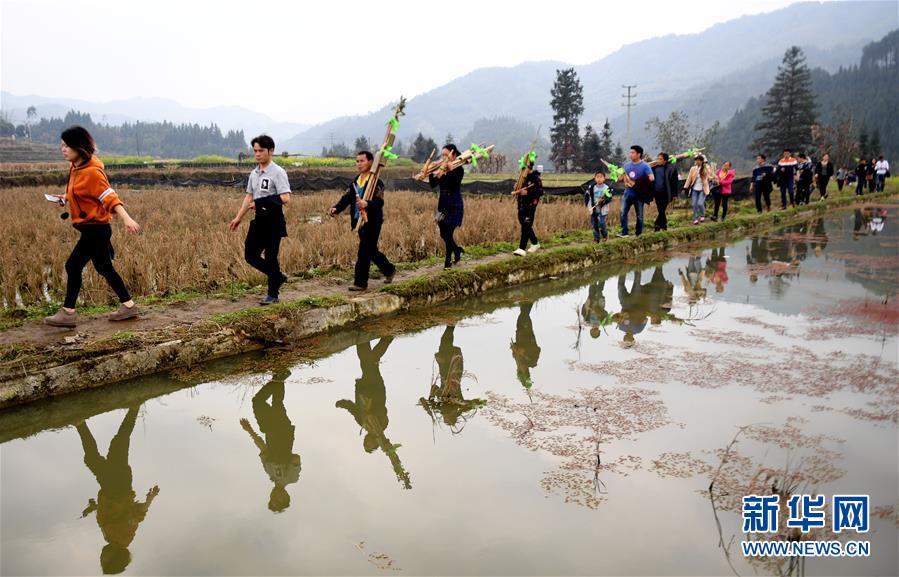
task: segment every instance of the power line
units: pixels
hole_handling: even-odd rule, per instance
[[[627,100],[621,105],[627,108],[627,115],[626,134],[625,145],[629,147],[632,143],[630,142],[631,138],[631,108],[637,105],[635,101],[637,94],[631,91],[638,85],[622,85],[622,88],[626,89],[627,93],[621,96]]]

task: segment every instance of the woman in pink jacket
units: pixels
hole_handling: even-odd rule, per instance
[[[714,211],[711,221],[718,221],[719,206],[723,205],[721,220],[725,221],[728,209],[728,203],[732,190],[732,184],[735,177],[735,172],[731,167],[731,163],[729,160],[724,162],[722,166],[715,175],[721,189],[719,194],[714,196]]]

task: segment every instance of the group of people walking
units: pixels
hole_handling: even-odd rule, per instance
[[[138,317],[138,308],[112,264],[111,217],[118,214],[129,233],[138,234],[141,226],[126,212],[124,204],[110,186],[90,133],[79,125],[65,130],[61,136],[63,156],[71,166],[65,195],[47,196],[69,209],[60,216],[70,219],[81,235],[66,263],[67,283],[65,302],[58,312],[44,320],[48,325],[71,328],[77,325],[76,305],[84,267],[90,261],[106,280],[122,304],[109,318],[114,322]],[[645,161],[643,148],[636,144],[629,149],[628,161],[619,172],[625,186],[621,208],[619,237],[630,237],[628,218],[632,207],[636,217],[634,233],[638,236],[644,231],[644,204],[655,201],[658,210],[653,230],[668,230],[666,210],[680,189],[691,200],[694,226],[705,222],[707,196],[713,196],[713,221],[726,219],[735,173],[728,160],[717,170],[703,154],[697,154],[681,188],[676,164],[678,159],[662,151],[651,164]],[[273,161],[275,142],[270,136],[260,135],[250,141],[257,165],[249,175],[245,197],[228,227],[235,232],[248,212],[255,212],[244,242],[244,259],[267,277],[267,292],[260,302],[261,306],[279,302],[280,289],[289,277],[281,270],[278,258],[281,240],[288,235],[283,207],[290,202],[291,190],[287,172]],[[367,195],[375,155],[364,149],[356,154],[357,176],[328,212],[332,218],[349,208],[351,229],[358,231],[359,243],[351,291],[367,291],[371,263],[377,265],[387,285],[395,279],[396,267],[377,247],[384,220],[384,183],[378,178],[371,195]],[[817,186],[822,198],[826,198],[829,180],[835,175],[839,189],[853,176],[842,167],[835,171],[826,153],[815,164],[803,153],[796,159],[786,149],[775,167],[768,163],[764,154],[758,154],[750,185],[758,213],[770,209],[774,182],[781,188],[781,208],[810,201],[812,186]],[[463,225],[464,213],[462,190],[463,166],[431,173],[428,184],[440,190],[434,219],[444,246],[444,269],[459,264],[465,250],[455,239],[456,230]],[[544,192],[540,169],[529,158],[523,186],[515,192],[521,236],[515,255],[524,256],[541,248],[534,230],[537,207]],[[605,169],[598,169],[584,195],[595,242],[607,241],[609,235],[608,218],[612,195]],[[875,163],[860,162],[854,173],[858,181],[857,195],[867,186],[882,191],[890,164],[882,157]],[[460,150],[450,142],[440,151],[446,167],[460,156]]]

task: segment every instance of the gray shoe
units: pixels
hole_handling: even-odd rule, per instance
[[[44,323],[50,326],[68,328],[73,328],[77,325],[78,316],[76,312],[69,313],[62,308],[60,308],[58,312],[51,316],[44,319]]]
[[[354,292],[363,292],[367,291],[367,287],[361,287],[357,285],[350,285],[348,288],[349,291]]]
[[[109,321],[122,321],[137,318],[138,316],[138,308],[136,304],[131,307],[126,307],[123,303],[116,312],[111,314],[108,318]]]
[[[259,301],[259,304],[263,306],[274,304],[276,304],[280,302],[278,298],[279,297],[273,297],[267,294],[264,298]]]

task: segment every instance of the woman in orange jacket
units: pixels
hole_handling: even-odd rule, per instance
[[[104,170],[104,165],[95,155],[96,147],[93,139],[87,130],[79,126],[72,126],[61,133],[61,147],[63,155],[71,164],[65,197],[59,196],[60,203],[68,206],[69,212],[62,215],[65,220],[70,213],[74,228],[80,232],[80,237],[66,263],[67,283],[65,300],[62,308],[55,314],[45,319],[47,325],[70,328],[76,326],[77,318],[75,307],[82,283],[82,271],[90,260],[98,273],[104,277],[121,302],[119,309],[109,316],[110,321],[119,321],[134,318],[138,315],[137,307],[112,263],[114,252],[110,241],[112,233],[110,221],[113,214],[117,214],[123,221],[126,228],[130,233],[137,234],[140,230],[140,225],[130,217],[116,193],[110,186]]]

